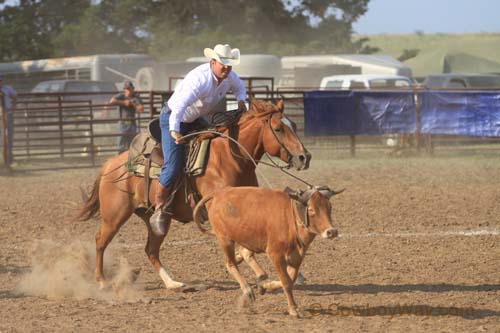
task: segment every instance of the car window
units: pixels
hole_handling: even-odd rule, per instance
[[[63,87],[64,83],[62,82],[51,82],[49,88],[48,92],[61,92],[63,91]]]
[[[475,87],[500,87],[500,76],[497,77],[493,76],[487,76],[483,77],[469,77],[468,80],[470,84],[470,86]]]
[[[365,83],[362,81],[355,80],[351,80],[350,83],[350,88],[366,88]]]
[[[98,87],[99,91],[106,92],[113,92],[117,91],[115,84],[111,82],[95,82],[94,84]]]
[[[332,81],[327,81],[325,88],[341,88],[342,86],[343,81],[341,80],[330,80]]]
[[[44,82],[37,84],[32,90],[32,92],[37,93],[45,93],[49,91],[49,84],[45,82]]]
[[[400,79],[395,79],[397,80],[393,80],[393,86],[398,87],[409,87],[411,85],[409,81]]]
[[[95,87],[93,87],[92,83],[88,82],[80,82],[76,81],[74,82],[68,82],[65,89],[66,92],[96,92],[99,90]]]
[[[67,83],[65,90],[67,92],[112,92],[117,90],[113,83],[103,82],[98,82],[78,81],[72,81]]]
[[[453,88],[464,88],[466,87],[466,83],[462,79],[458,79],[454,78],[456,79],[451,79],[448,85],[448,87]]]
[[[370,87],[376,88],[379,87],[406,87],[410,86],[410,85],[409,81],[402,79],[374,79],[369,81],[370,83]]]

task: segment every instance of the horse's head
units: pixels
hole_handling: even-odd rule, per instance
[[[251,111],[257,113],[262,120],[264,120],[265,124],[262,135],[264,150],[270,155],[278,157],[292,167],[294,167],[298,170],[304,170],[308,168],[311,159],[311,155],[304,146],[300,140],[296,132],[296,124],[284,115],[284,101],[280,100],[277,104],[254,99],[251,102]]]

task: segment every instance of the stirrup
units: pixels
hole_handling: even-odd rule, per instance
[[[165,236],[167,233],[169,225],[168,224],[170,223],[172,215],[168,213],[162,209],[157,209],[150,218],[149,221],[150,226],[153,233],[157,236]]]

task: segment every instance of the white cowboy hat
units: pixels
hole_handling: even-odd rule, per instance
[[[210,59],[214,59],[224,65],[230,66],[234,66],[239,64],[240,60],[240,50],[236,48],[232,49],[228,44],[223,45],[218,43],[213,49],[207,48],[204,49],[204,56]]]

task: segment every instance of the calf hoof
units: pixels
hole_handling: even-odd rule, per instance
[[[258,292],[260,295],[264,295],[266,292],[267,291],[265,287],[261,284],[260,283],[257,287]]]
[[[296,285],[301,285],[305,284],[306,278],[299,272],[297,275],[295,282]]]
[[[251,289],[248,291],[244,291],[239,300],[239,306],[242,308],[250,308],[252,304],[253,304],[255,300],[255,296],[252,290]]]
[[[244,291],[243,296],[248,299],[248,301],[252,302],[256,300],[255,294],[254,293],[252,289],[250,287],[248,290]]]
[[[290,308],[289,311],[289,315],[297,318],[303,318],[304,316],[304,314],[297,308]]]
[[[257,281],[264,281],[268,279],[268,275],[266,274],[262,274],[264,275],[261,275],[257,277]]]

